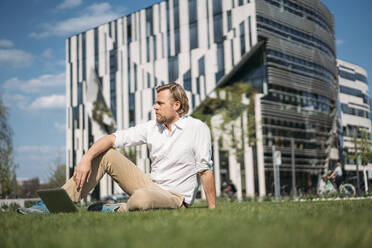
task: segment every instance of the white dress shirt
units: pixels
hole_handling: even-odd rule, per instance
[[[195,198],[199,184],[197,177],[197,173],[214,168],[211,158],[211,139],[209,127],[199,120],[188,116],[183,116],[171,126],[171,131],[168,130],[164,124],[159,124],[154,120],[136,126],[125,130],[117,131],[114,135],[116,136],[115,147],[132,146],[146,144],[150,152],[151,166],[151,177],[152,181],[167,191],[174,192],[183,195],[186,203],[191,205]]]

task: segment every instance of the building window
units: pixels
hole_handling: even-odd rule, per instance
[[[189,78],[185,79],[184,80],[184,89],[188,91],[191,91],[192,90],[191,83],[191,79]]]
[[[168,53],[168,57],[172,56],[171,55],[171,40],[170,33],[168,30],[167,35],[167,47],[168,51],[167,49]]]
[[[151,88],[151,74],[149,73],[147,73],[147,87],[150,88]]]
[[[362,93],[362,91],[352,88],[345,86],[340,85],[340,92],[345,94],[352,95],[357,97],[361,97],[362,98],[364,103],[368,104],[368,96]]]
[[[232,28],[232,17],[231,10],[227,11],[227,26],[229,32]]]
[[[356,79],[365,83],[368,84],[367,79],[365,76],[359,73],[356,73],[355,76]]]
[[[246,52],[245,41],[245,35],[244,22],[243,22],[239,25],[240,29],[240,47],[241,55],[242,55]]]
[[[152,104],[154,105],[155,104],[156,94],[156,89],[154,88],[152,88]]]
[[[191,92],[192,90],[191,75],[191,71],[189,70],[183,75],[184,89]]]
[[[213,0],[213,15],[216,15],[221,13],[222,11],[222,0]]]
[[[175,0],[174,3],[174,29],[178,29],[180,25],[179,10],[179,6],[178,1]]]
[[[148,114],[148,120],[151,120],[151,111],[149,111]]]
[[[97,71],[98,71],[99,52],[99,39],[98,28],[95,28],[94,31],[94,43],[95,59],[95,67]]]
[[[78,104],[83,104],[83,100],[82,102],[83,96],[82,87],[82,83],[77,83],[78,92],[77,97],[78,95],[78,100],[77,104],[80,105]]]
[[[201,82],[200,77],[198,77],[197,79],[196,77],[196,80],[197,94],[201,95],[200,94],[200,80]]]
[[[177,80],[178,76],[178,57],[176,56],[172,57],[169,57],[168,62],[168,78],[169,82],[172,82]]]
[[[175,54],[179,54],[180,52],[180,32],[178,28],[176,31],[175,29]]]
[[[231,40],[230,44],[231,42],[231,64],[234,65],[234,47],[233,40]]]
[[[86,35],[85,31],[82,35],[82,80],[85,81],[86,79]]]
[[[137,66],[138,65],[134,64],[134,76],[133,74],[134,78],[134,91],[137,91],[138,88],[137,85],[138,80],[136,79],[138,79],[137,74]]]
[[[213,18],[214,34],[214,42],[216,43],[220,43],[222,42],[223,34],[222,15],[223,14],[219,14]]]
[[[197,21],[197,11],[196,0],[189,0],[188,4],[189,10],[189,23],[192,23]]]
[[[355,74],[351,73],[341,70],[339,70],[339,74],[341,77],[351,81],[355,81],[356,77],[355,79]]]
[[[217,60],[218,70],[219,72],[224,70],[224,49],[223,44],[218,44],[217,49]]]
[[[153,59],[156,60],[157,58],[157,38],[155,35],[153,38]]]
[[[167,30],[169,33],[170,27],[170,19],[169,4],[170,4],[168,0],[166,3],[166,11],[167,25]]]
[[[205,60],[204,56],[202,57],[198,60],[198,67],[199,75],[204,75],[205,73]]]
[[[135,122],[135,94],[133,93],[129,93],[129,124],[130,126],[134,126]]]
[[[252,30],[251,26],[252,28],[251,23],[251,18],[249,15],[248,20],[248,24],[249,38],[249,45],[252,46],[252,37],[251,30]]]
[[[217,72],[215,75],[215,83],[217,84],[224,75],[224,71],[219,71],[221,72]]]
[[[190,25],[190,49],[193,49],[198,48],[198,30],[197,23],[194,23]]]
[[[148,36],[146,39],[146,62],[150,62],[150,39]]]
[[[132,30],[131,21],[131,17],[129,16],[126,18],[127,22],[127,43],[130,43],[132,40]]]
[[[68,45],[67,43],[68,48],[68,52],[67,59],[68,63],[71,63],[71,38],[69,38],[67,39]]]
[[[148,36],[152,36],[153,34],[153,16],[152,7],[150,7],[146,9],[146,34],[147,38]]]

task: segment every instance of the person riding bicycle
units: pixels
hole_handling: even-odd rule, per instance
[[[337,162],[336,164],[336,168],[335,169],[332,173],[328,178],[331,179],[335,179],[335,183],[337,188],[335,189],[339,190],[340,186],[344,180],[344,178],[341,163]]]

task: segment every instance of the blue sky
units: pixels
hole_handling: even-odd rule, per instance
[[[131,1],[115,0],[104,1],[70,0],[0,0],[0,90],[4,101],[10,110],[10,124],[14,131],[14,141],[16,161],[19,165],[17,172],[18,178],[26,178],[37,177],[45,181],[51,168],[59,161],[64,163],[65,157],[65,42],[67,37],[155,3],[160,1],[142,0]],[[345,0],[324,0],[324,2],[335,16],[337,47],[337,53],[339,58],[359,65],[365,68],[370,76],[372,73],[372,35],[369,29],[372,24],[372,18],[370,12],[372,8],[372,1],[366,0],[349,1]]]

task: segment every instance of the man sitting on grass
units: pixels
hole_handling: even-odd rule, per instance
[[[95,142],[77,165],[73,176],[62,186],[75,204],[85,197],[98,183],[105,173],[109,174],[130,197],[127,203],[103,206],[103,211],[114,212],[114,211],[123,212],[137,210],[160,209],[178,209],[191,206],[195,198],[199,185],[196,174],[200,175],[209,208],[216,208],[214,176],[211,158],[211,140],[209,127],[201,121],[185,115],[189,111],[188,99],[183,88],[178,83],[170,83],[157,88],[157,96],[154,108],[156,115],[156,120],[137,125],[131,128],[107,135]],[[151,175],[145,174],[130,161],[120,153],[112,148],[117,147],[142,145],[147,143],[152,163]],[[17,211],[26,214],[33,213],[37,214],[48,212],[45,206],[42,202],[30,208],[22,208]]]

